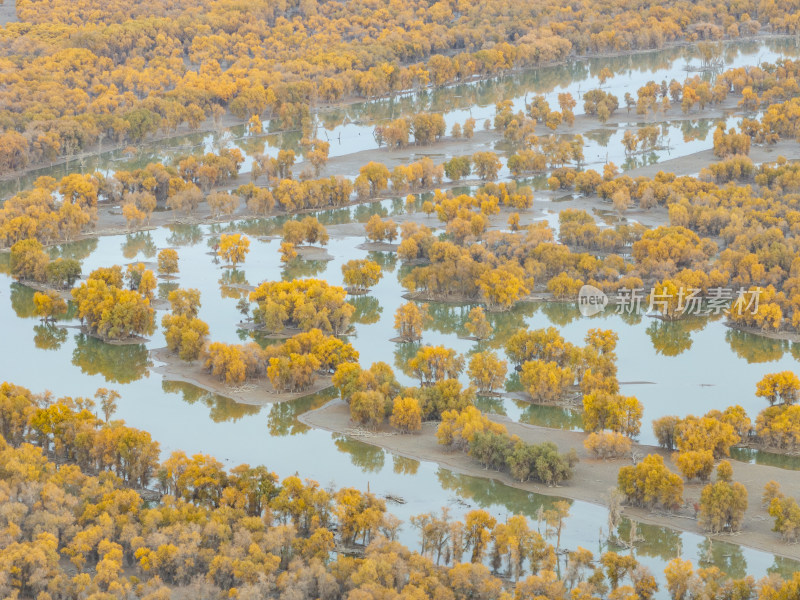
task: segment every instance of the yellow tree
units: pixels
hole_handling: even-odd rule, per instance
[[[798,394],[800,391],[800,379],[792,371],[781,371],[783,372],[769,374],[765,375],[757,384],[756,396],[766,399],[772,407],[775,403],[786,404],[793,404],[797,402]]]
[[[471,381],[480,392],[485,393],[490,393],[499,388],[504,384],[507,371],[507,365],[506,361],[500,359],[496,353],[491,351],[475,353],[470,360],[468,368],[468,374]]]
[[[419,402],[416,398],[408,397],[398,397],[394,399],[392,413],[390,419],[390,424],[395,428],[405,433],[421,430],[422,411]]]
[[[49,258],[41,243],[34,239],[27,239],[16,242],[11,248],[10,253],[10,265],[11,275],[18,280],[44,281]]]
[[[683,481],[680,476],[670,471],[665,465],[661,456],[649,454],[635,466],[623,466],[618,473],[618,488],[630,503],[638,506],[651,507],[658,505],[670,509],[681,505],[683,493]]]
[[[673,454],[673,460],[681,472],[687,480],[698,479],[701,481],[707,481],[713,471],[714,459],[713,451],[707,450],[691,450]]]
[[[35,314],[40,317],[41,321],[47,322],[54,321],[58,318],[66,314],[67,310],[67,304],[61,296],[56,292],[51,289],[44,293],[39,292],[35,292],[33,298],[35,310]]]
[[[358,293],[362,293],[378,283],[382,277],[381,267],[378,263],[365,259],[353,259],[343,264],[341,268],[345,285],[353,292]]]
[[[516,302],[530,292],[524,281],[504,267],[486,270],[478,279],[476,283],[482,294],[490,310],[508,310]]]
[[[198,318],[184,314],[163,315],[162,322],[166,343],[170,351],[179,355],[182,360],[191,361],[199,358],[205,345],[209,331],[208,325]]]
[[[350,402],[350,411],[351,419],[355,422],[368,425],[374,428],[382,423],[386,414],[386,397],[381,392],[373,390],[356,391],[352,396]]]
[[[575,376],[570,367],[560,367],[557,363],[552,361],[535,360],[523,363],[520,375],[520,381],[534,400],[540,402],[553,402],[563,397],[568,389],[573,384]]]
[[[473,170],[478,177],[484,181],[496,179],[500,168],[502,167],[502,163],[494,152],[477,152],[472,155]]]
[[[159,275],[167,277],[170,277],[179,272],[178,258],[178,254],[176,250],[169,248],[160,250],[157,256],[157,266]]]
[[[598,431],[606,429],[622,433],[630,437],[636,437],[640,430],[643,407],[636,397],[626,397],[619,394],[614,394],[599,390],[597,390],[583,396],[583,426],[585,431]]]
[[[497,522],[486,510],[478,509],[467,513],[465,518],[464,535],[464,551],[472,549],[471,562],[476,563],[481,562],[492,538],[492,532]]]
[[[250,241],[248,237],[242,234],[221,234],[219,245],[217,252],[218,256],[234,267],[239,263],[244,261],[246,256],[249,251]]]
[[[399,339],[404,342],[411,342],[420,340],[422,337],[423,326],[427,315],[427,305],[424,304],[420,307],[413,302],[409,302],[400,306],[395,314],[394,326],[398,334]]]
[[[464,367],[464,358],[458,355],[454,350],[440,346],[424,346],[418,350],[417,354],[408,361],[408,368],[419,378],[422,385],[429,385],[445,379],[457,379]]]
[[[96,399],[100,400],[101,411],[103,412],[105,422],[108,423],[112,415],[116,412],[117,406],[116,401],[121,397],[119,392],[105,388],[99,388],[94,395]]]
[[[360,175],[364,177],[369,186],[369,192],[370,196],[374,197],[387,188],[390,173],[388,169],[384,164],[375,162],[370,162],[360,168]]]

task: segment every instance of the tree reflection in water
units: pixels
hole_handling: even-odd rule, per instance
[[[357,296],[348,298],[348,302],[355,307],[355,311],[352,317],[352,322],[365,325],[379,322],[383,309],[378,299],[372,296]]]
[[[121,247],[123,256],[127,259],[131,260],[141,253],[146,258],[150,258],[154,257],[157,251],[157,247],[150,233],[148,232],[138,232],[127,235]]]
[[[18,318],[32,318],[36,317],[35,308],[33,298],[35,291],[31,288],[15,282],[10,284],[10,296],[11,306]]]
[[[544,427],[555,428],[569,430],[582,430],[583,424],[582,413],[578,410],[559,406],[555,406],[536,404],[529,404],[517,401],[517,405],[526,406],[519,419],[521,422]]]
[[[34,343],[37,348],[44,350],[58,350],[66,340],[68,336],[67,330],[62,327],[57,327],[50,324],[40,324],[34,326]]]
[[[334,434],[333,437],[336,447],[342,452],[350,455],[351,463],[365,472],[378,472],[382,470],[385,460],[385,452],[383,449],[364,443],[346,435]]]
[[[415,459],[392,454],[393,462],[393,469],[394,473],[405,475],[415,475],[417,472],[421,462]]]
[[[635,554],[661,559],[665,561],[669,561],[677,556],[681,556],[683,545],[682,536],[680,532],[664,527],[636,522],[636,537],[639,541],[635,544]],[[631,537],[632,520],[622,517],[614,535],[620,540],[629,541]],[[613,547],[609,549],[622,550]]]
[[[288,281],[296,279],[318,277],[327,270],[328,261],[322,260],[305,260],[300,258],[296,258],[285,264],[281,272],[282,279]]]
[[[61,258],[68,259],[73,259],[81,261],[88,257],[97,249],[98,243],[98,238],[94,237],[58,245],[51,247],[48,251],[51,259]]]
[[[510,514],[521,514],[533,521],[537,521],[539,510],[552,510],[556,501],[565,500],[572,505],[572,500],[556,497],[542,495],[508,486],[498,481],[459,474],[440,467],[437,471],[437,478],[444,489],[454,491],[458,496],[474,503],[480,508],[487,508],[498,505],[505,507]]]
[[[699,561],[699,566],[706,568],[714,566],[720,569],[731,577],[736,578],[744,578],[747,574],[747,563],[742,550],[741,546],[705,538],[698,546]]]
[[[311,428],[297,420],[300,415],[320,407],[338,395],[334,387],[290,401],[274,403],[270,408],[268,419],[268,429],[271,436],[278,437],[302,434],[306,432]]]
[[[249,293],[248,289],[245,287],[249,285],[244,271],[235,268],[227,269],[222,270],[222,274],[218,282],[220,286],[220,294],[223,299],[230,298],[238,300]]]
[[[493,414],[506,416],[507,412],[505,407],[505,403],[504,399],[496,396],[486,396],[478,395],[475,400],[474,405],[480,410],[485,413],[489,413]]]
[[[100,374],[104,376],[106,381],[116,383],[129,383],[149,375],[148,367],[152,366],[147,349],[144,344],[133,344],[117,345],[109,344],[81,333],[75,336],[76,347],[73,351],[72,364],[80,368],[83,373],[90,375]]]
[[[163,391],[167,393],[181,394],[182,400],[190,404],[202,403],[210,409],[209,415],[213,422],[217,423],[226,422],[234,422],[246,416],[254,415],[260,412],[261,406],[240,403],[221,395],[210,392],[186,382],[165,380],[161,382]]]
[[[167,225],[167,229],[171,232],[166,241],[170,246],[193,246],[200,242],[204,236],[200,225],[178,224]]]
[[[700,331],[706,326],[707,319],[702,317],[690,317],[674,321],[666,321],[654,318],[645,331],[650,338],[656,353],[665,356],[677,356],[691,348],[693,343],[691,335],[693,332]]]
[[[725,334],[725,338],[731,348],[739,357],[744,359],[749,363],[763,363],[776,361],[781,359],[785,351],[789,350],[789,342],[782,340],[772,339],[733,329],[729,329]]]

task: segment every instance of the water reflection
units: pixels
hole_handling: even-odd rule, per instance
[[[157,297],[161,300],[165,301],[168,299],[169,293],[175,290],[179,289],[180,285],[178,282],[163,282],[158,284],[157,291]]]
[[[72,364],[80,368],[83,373],[90,375],[100,374],[109,382],[126,384],[149,375],[148,368],[152,366],[147,349],[144,344],[133,344],[115,345],[106,343],[79,332],[74,338],[76,344],[72,356]]]
[[[384,273],[390,273],[395,271],[398,259],[396,253],[392,252],[370,251],[366,254],[368,259],[379,264]]]
[[[446,304],[434,302],[429,302],[427,311],[430,318],[426,325],[426,329],[445,334],[467,335],[464,325],[471,308],[475,305],[467,304]]]
[[[697,120],[686,120],[680,121],[680,127],[684,142],[689,142],[698,140],[705,141],[711,130],[716,124],[719,121],[715,119],[699,119]]]
[[[393,454],[392,456],[393,460],[393,472],[402,475],[416,475],[420,465],[420,461],[415,459]]]
[[[645,524],[626,518],[622,518],[615,532],[617,539],[630,542],[632,526],[636,524],[636,536],[637,542],[634,549],[635,555],[651,557],[667,561],[682,555],[683,549],[682,536],[680,532],[655,525]],[[618,550],[623,549],[619,546]]]
[[[98,238],[93,237],[54,246],[48,249],[51,259],[61,258],[66,259],[73,259],[81,261],[87,258],[97,249],[98,243]]]
[[[400,343],[396,344],[393,354],[394,358],[394,367],[408,377],[415,377],[414,373],[408,368],[408,361],[416,355],[422,345],[420,342],[408,342],[406,343]]]
[[[605,128],[601,129],[594,129],[586,132],[583,135],[585,139],[596,142],[600,146],[607,147],[610,141],[615,132],[615,130],[611,128]]]
[[[715,566],[734,578],[744,578],[747,574],[747,562],[745,558],[741,547],[736,545],[720,541],[716,541],[706,538],[698,545],[698,552],[700,556],[699,565],[705,568]]]
[[[789,342],[782,340],[772,339],[733,329],[729,329],[725,334],[725,338],[731,349],[739,357],[744,359],[749,363],[762,363],[776,361],[781,359],[785,351],[789,350]]]
[[[485,413],[489,413],[499,415],[506,416],[507,412],[504,401],[501,397],[495,396],[486,396],[478,395],[475,399],[474,405]]]
[[[370,203],[366,204],[361,204],[354,207],[352,220],[356,222],[364,223],[368,221],[372,216],[376,214],[383,218],[390,216],[389,210],[380,203]]]
[[[141,232],[127,234],[122,244],[122,254],[126,259],[131,260],[141,253],[144,258],[153,258],[158,250],[150,232]]]
[[[227,268],[222,270],[221,278],[218,281],[220,288],[220,294],[223,299],[229,298],[238,300],[249,293],[248,287],[249,283],[246,277],[245,271],[234,268]]]
[[[286,263],[281,271],[281,278],[284,280],[291,280],[303,278],[312,278],[321,276],[326,270],[328,265],[328,261],[322,260],[306,260],[301,258],[297,258]]]
[[[566,407],[555,406],[536,404],[530,404],[519,401],[515,401],[516,404],[524,409],[519,418],[520,422],[546,427],[573,430],[582,430],[583,426],[582,414],[579,410]]]
[[[35,290],[27,286],[15,282],[10,285],[10,296],[11,306],[18,318],[33,318],[37,316],[35,312],[35,306],[33,300]]]
[[[330,388],[320,392],[291,401],[274,403],[270,408],[267,422],[270,435],[276,437],[291,436],[305,433],[311,429],[296,418],[302,414],[320,407],[337,395],[335,389]]]
[[[256,414],[261,410],[261,406],[238,403],[231,399],[202,389],[187,382],[163,380],[162,385],[162,390],[167,393],[179,394],[184,402],[190,404],[203,403],[210,409],[209,413],[210,419],[216,423],[231,421],[235,422],[243,417]]]
[[[646,333],[650,338],[656,353],[665,356],[676,356],[692,348],[692,340],[691,333],[703,330],[708,322],[707,318],[701,317],[688,317],[674,321],[666,321],[659,319],[653,319],[646,329]]]
[[[352,321],[359,324],[366,325],[375,323],[379,321],[383,310],[377,298],[370,296],[357,296],[348,298],[348,302],[354,306],[355,310],[352,317]]]
[[[349,455],[351,463],[365,472],[380,472],[384,466],[386,453],[383,449],[365,443],[346,435],[334,434],[332,437],[338,450],[345,454]]]
[[[513,514],[521,514],[532,520],[537,521],[539,509],[547,510],[552,509],[556,501],[565,499],[542,495],[508,486],[496,480],[481,478],[455,473],[443,468],[438,468],[436,474],[443,489],[453,491],[460,497],[470,501],[480,508],[488,508],[494,505],[500,504]],[[565,500],[571,504],[573,500]]]
[[[51,324],[40,324],[34,326],[34,343],[37,348],[44,350],[58,350],[67,339],[68,333],[66,329],[62,327],[58,327]]]
[[[790,470],[800,471],[800,456],[795,456],[783,454],[779,454],[751,448],[731,448],[731,458],[739,461],[764,465]]]
[[[582,316],[575,302],[551,302],[542,305],[542,312],[552,324],[563,327],[568,325],[583,317]]]
[[[786,579],[791,579],[798,569],[797,561],[787,558],[779,556],[775,556],[773,565],[768,568],[766,572],[777,574]]]
[[[169,245],[176,246],[193,246],[202,241],[204,234],[202,229],[199,225],[193,224],[172,224],[165,227],[171,232],[166,240]]]

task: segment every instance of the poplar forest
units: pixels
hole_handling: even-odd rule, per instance
[[[544,1],[152,0],[5,0],[0,7],[0,597],[23,600],[251,600],[794,600],[800,592],[800,1]]]

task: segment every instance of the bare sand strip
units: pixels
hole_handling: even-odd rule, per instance
[[[519,423],[502,416],[488,415],[494,420],[506,426],[510,434],[518,436],[529,443],[554,442],[563,453],[574,447],[580,458],[572,480],[556,488],[536,483],[519,483],[506,474],[485,469],[467,455],[460,452],[448,452],[438,445],[435,435],[437,423],[425,423],[421,433],[414,435],[390,435],[387,428],[359,440],[405,457],[436,463],[452,471],[471,476],[491,478],[511,487],[547,495],[557,496],[606,506],[609,490],[616,485],[618,468],[631,463],[630,459],[605,461],[590,458],[582,444],[587,434]],[[800,496],[800,474],[775,467],[731,461],[735,479],[747,487],[749,495],[749,506],[746,512],[742,531],[734,535],[708,535],[710,539],[726,541],[800,561],[800,546],[783,543],[778,534],[771,531],[772,521],[760,504],[764,485],[771,480],[779,481],[786,495]],[[692,483],[684,485],[685,506],[675,513],[655,512],[628,506],[624,507],[624,514],[637,521],[703,535],[694,516],[693,504],[697,502],[704,484]],[[352,434],[353,428],[347,405],[339,398],[298,417],[300,421],[310,426],[342,434]],[[657,447],[644,445],[635,445],[633,450],[642,456],[650,453],[661,455],[671,470],[677,471],[667,452]]]

